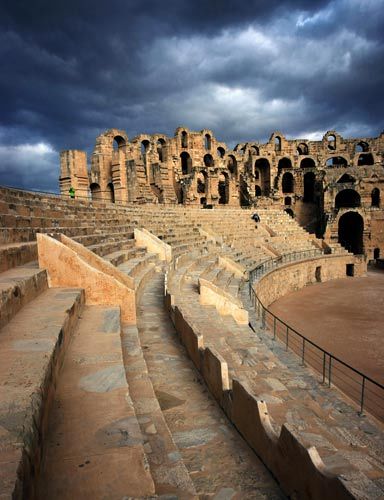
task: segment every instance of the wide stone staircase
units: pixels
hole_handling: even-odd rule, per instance
[[[294,491],[289,481],[251,444],[257,456],[232,425],[231,393],[236,380],[248,386],[254,398],[267,404],[273,431],[278,434],[284,424],[308,446],[315,445],[330,475],[342,475],[332,492],[338,492],[335,498],[380,498],[384,488],[382,428],[369,418],[358,419],[355,408],[333,391],[320,388],[309,370],[298,366],[296,361],[266,339],[243,293],[249,270],[264,261],[292,252],[319,248],[311,236],[278,211],[259,211],[261,222],[256,226],[249,210],[233,209],[207,210],[174,206],[136,205],[121,207],[109,203],[81,201],[0,188],[0,281],[2,292],[0,323],[0,498],[282,498],[286,494],[305,499],[302,488]],[[138,320],[133,325],[123,321],[117,305],[90,305],[83,288],[51,287],[49,272],[38,267],[36,234],[67,235],[133,280]],[[202,359],[202,350],[192,357],[185,332],[179,333],[182,320],[204,340],[203,347],[218,353],[228,366],[229,384],[225,402],[218,400],[205,370],[196,371],[196,359]],[[171,262],[160,261],[157,253],[135,240],[135,230],[149,230],[160,245],[169,245],[173,254]],[[281,466],[300,483],[300,471],[287,461]],[[164,308],[164,285],[169,292],[169,315]]]

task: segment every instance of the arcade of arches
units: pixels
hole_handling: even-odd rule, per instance
[[[238,144],[232,149],[216,138],[212,130],[193,131],[181,126],[171,138],[163,134],[142,134],[130,140],[124,130],[110,129],[97,137],[95,148],[88,165],[86,152],[77,150],[68,150],[61,153],[60,189],[66,196],[72,186],[76,195],[114,203],[173,203],[220,208],[226,206],[261,207],[276,207],[287,211],[308,231],[331,242],[345,244],[357,252],[363,251],[369,260],[379,253],[384,254],[384,212],[381,201],[381,194],[384,188],[384,169],[383,164],[384,134],[370,138],[351,139],[343,137],[335,131],[329,131],[319,140],[289,140],[280,132],[273,132],[267,142],[252,141]],[[344,212],[358,209],[362,222],[356,215],[344,217]],[[358,233],[355,240],[348,232]],[[355,222],[358,230],[354,230]]]

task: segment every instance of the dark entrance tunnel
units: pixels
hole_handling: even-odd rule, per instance
[[[363,237],[364,223],[363,219],[359,213],[355,212],[347,212],[340,217],[338,227],[338,235],[339,243],[343,246],[349,251],[355,254],[363,254],[364,249],[363,244]]]

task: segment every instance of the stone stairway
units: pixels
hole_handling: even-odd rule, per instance
[[[292,353],[285,351],[284,346],[274,342],[264,335],[256,318],[251,317],[253,330],[247,326],[238,324],[229,316],[220,316],[212,306],[203,306],[199,303],[198,286],[198,279],[212,261],[208,258],[201,258],[197,264],[187,260],[181,264],[169,283],[170,290],[175,289],[174,297],[175,303],[196,333],[202,335],[205,348],[209,347],[215,350],[228,365],[230,383],[235,378],[246,384],[258,400],[264,401],[268,407],[268,411],[274,431],[279,435],[281,426],[287,423],[301,438],[308,446],[315,445],[329,472],[340,474],[355,498],[381,498],[384,494],[384,455],[383,426],[372,418],[367,416],[362,419],[357,414],[357,408],[335,388],[328,389],[319,384],[319,377],[308,368],[300,366],[298,358]],[[242,295],[243,301],[251,313],[245,290]]]
[[[128,380],[145,441],[145,446],[158,495],[172,494],[178,498],[282,498],[283,496],[271,475],[233,428],[208,392],[200,376],[187,356],[164,309],[162,295],[164,284],[163,272],[158,271],[150,282],[144,284],[144,292],[138,306],[138,333],[125,330],[124,342]]]

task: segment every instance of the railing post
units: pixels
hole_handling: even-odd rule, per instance
[[[323,378],[322,382],[324,385],[325,381],[325,377],[326,361],[326,355],[324,351],[323,354]]]
[[[276,316],[274,316],[273,334],[273,340],[277,339],[276,338]]]
[[[328,376],[328,387],[331,387],[331,371],[332,357],[333,356],[329,355],[329,359]]]
[[[362,386],[361,395],[360,406],[360,410],[359,415],[362,416],[363,416],[364,401],[365,391],[365,377],[363,376]]]

